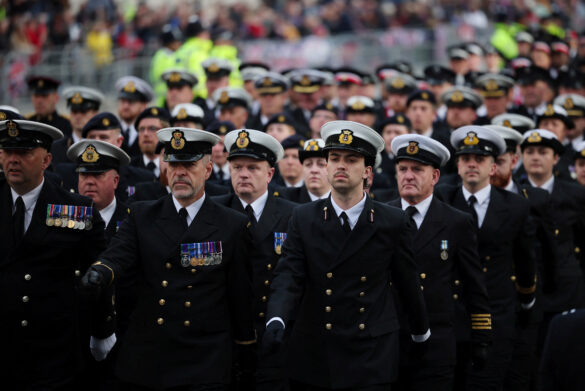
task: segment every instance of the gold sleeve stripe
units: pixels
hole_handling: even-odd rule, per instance
[[[490,330],[492,329],[491,326],[472,326],[472,330]]]
[[[471,317],[474,318],[491,318],[491,314],[487,313],[489,314],[471,314]]]
[[[234,341],[236,344],[241,345],[249,345],[253,344],[257,342],[255,338],[254,340],[245,341],[235,340]]]
[[[536,288],[536,284],[535,284],[528,288],[522,287],[516,283],[515,285],[516,287],[516,291],[521,294],[531,294],[535,292]]]
[[[114,278],[114,273],[113,269],[109,266],[105,264],[100,261],[96,261],[98,262],[93,263],[93,265],[97,265],[106,267],[111,272],[112,276],[111,280],[109,284],[110,286],[112,282],[113,284]]]

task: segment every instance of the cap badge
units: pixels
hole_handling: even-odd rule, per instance
[[[305,151],[319,151],[319,146],[317,140],[310,140],[305,147]]]
[[[132,93],[136,92],[136,88],[133,81],[130,81],[124,86],[123,91],[126,92]]]
[[[583,149],[580,153],[580,155],[585,157],[585,149]]]
[[[239,132],[237,141],[236,142],[237,147],[240,148],[246,148],[248,145],[250,141],[248,137],[249,135],[249,133],[247,131],[243,130]]]
[[[102,123],[102,125],[107,127],[108,126],[110,125],[110,120],[107,118],[103,118]]]
[[[173,72],[169,77],[169,82],[174,83],[180,82],[181,80],[181,75],[177,72]]]
[[[159,112],[158,108],[154,107],[152,108],[151,109],[151,114],[157,116],[158,116]]]
[[[94,163],[98,161],[100,157],[100,156],[93,145],[88,145],[83,153],[81,157],[83,162],[90,163]]]
[[[398,115],[396,118],[397,122],[401,124],[405,122],[405,120],[403,116],[402,115]]]
[[[574,108],[574,103],[571,97],[567,97],[563,105],[565,109],[569,110]]]
[[[331,103],[327,103],[325,106],[327,110],[333,110],[333,105]]]
[[[207,71],[213,73],[217,73],[220,69],[217,63],[213,62],[208,66]]]
[[[499,86],[497,82],[493,79],[489,79],[486,83],[485,85],[485,89],[488,91],[495,91],[499,89]]]
[[[359,101],[354,102],[351,107],[354,110],[361,110],[365,109],[365,104],[363,102],[358,100]]]
[[[272,85],[272,81],[271,81],[270,77],[265,77],[262,84],[263,86],[267,87]]]
[[[551,116],[555,114],[555,112],[553,106],[550,104],[548,104],[546,109],[544,113],[545,116]]]
[[[177,114],[176,118],[179,120],[183,120],[184,119],[188,116],[186,111],[185,108],[181,108]]]
[[[76,92],[71,99],[71,103],[74,104],[79,104],[83,103],[83,99],[80,93]]]
[[[419,151],[418,142],[414,141],[410,141],[408,146],[406,148],[406,153],[410,155],[414,155],[418,153]]]
[[[310,78],[306,75],[305,75],[301,78],[300,83],[300,85],[305,86],[307,86],[311,84]]]
[[[463,95],[460,91],[456,91],[452,93],[450,100],[453,102],[458,103],[463,101],[464,100],[464,96]]]
[[[39,81],[38,79],[37,86],[39,88],[43,88],[44,86],[44,80],[40,79]]]
[[[427,92],[422,92],[421,97],[423,98],[421,99],[428,100],[429,98],[429,96]]]
[[[219,133],[222,134],[226,134],[227,132],[227,127],[225,125],[221,125],[218,130]]]
[[[464,144],[468,146],[475,145],[479,144],[479,140],[476,133],[474,132],[468,132],[467,135],[463,141]]]
[[[176,150],[180,150],[184,148],[185,144],[185,140],[183,132],[179,130],[175,130],[172,134],[171,145],[172,148]]]
[[[279,115],[281,116],[278,116],[277,120],[279,123],[283,123],[287,120],[286,119],[284,115]]]
[[[229,101],[229,97],[228,92],[224,90],[224,91],[221,92],[219,100],[219,103],[224,104],[225,104]]]
[[[510,120],[507,119],[503,121],[503,126],[510,128],[512,128],[512,124],[511,124]]]
[[[392,81],[391,86],[396,89],[400,89],[404,88],[405,84],[404,80],[400,77],[397,77]]]
[[[6,113],[4,112],[0,112],[0,120],[6,120]]]
[[[536,132],[532,132],[530,136],[527,138],[527,142],[532,143],[538,143],[542,141],[542,137],[541,136],[538,132],[534,131]]]
[[[19,135],[18,128],[17,124],[11,120],[7,123],[7,125],[8,135],[11,137],[16,137]]]
[[[353,139],[353,132],[350,130],[345,129],[344,131],[343,129],[340,135],[338,141],[342,144],[346,144],[348,145],[352,143]]]

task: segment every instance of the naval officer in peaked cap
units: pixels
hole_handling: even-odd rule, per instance
[[[322,127],[321,132],[328,158],[328,178],[332,186],[331,197],[296,207],[290,221],[281,259],[276,268],[275,277],[271,284],[271,297],[268,303],[267,326],[262,346],[269,351],[276,349],[282,344],[286,329],[291,327],[291,318],[296,320],[288,341],[288,366],[292,390],[326,390],[339,389],[362,390],[386,390],[396,376],[398,368],[398,320],[391,285],[395,285],[408,312],[413,340],[417,343],[424,343],[430,335],[426,310],[411,246],[414,227],[407,216],[400,210],[371,200],[364,192],[364,182],[373,168],[377,154],[384,148],[384,141],[376,131],[364,125],[348,121],[332,121]]]

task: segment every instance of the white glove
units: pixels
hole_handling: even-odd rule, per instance
[[[90,350],[92,355],[97,361],[101,361],[105,359],[115,344],[117,340],[115,333],[104,339],[93,338],[95,337],[91,336],[90,341]]]

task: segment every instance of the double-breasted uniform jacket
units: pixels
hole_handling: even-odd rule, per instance
[[[263,335],[265,328],[267,303],[270,291],[270,287],[275,269],[280,257],[281,248],[277,250],[275,246],[279,244],[274,235],[286,233],[289,219],[296,204],[275,196],[269,193],[260,218],[255,226],[249,227],[254,245],[251,258],[252,259],[254,295],[254,314],[255,326],[259,339]],[[246,214],[239,198],[234,194],[214,198],[214,200],[241,213]]]
[[[530,206],[527,200],[516,194],[492,186],[490,192],[490,200],[482,226],[478,230],[478,244],[480,259],[486,283],[491,307],[494,338],[512,338],[515,330],[515,310],[518,298],[527,303],[533,299],[536,288],[536,227],[530,215]],[[467,212],[471,211],[463,195],[461,186],[455,187],[444,186],[437,189],[441,199],[458,209]]]
[[[549,267],[545,264],[541,266],[541,273],[554,274],[554,290],[550,292],[545,292],[542,299],[542,307],[544,312],[560,312],[574,308],[582,308],[585,304],[585,289],[583,283],[583,272],[580,266],[583,250],[585,246],[585,232],[583,223],[585,219],[585,189],[574,183],[557,178],[554,181],[553,190],[550,195],[549,214],[552,219],[551,235],[553,239],[553,243],[556,254],[554,267]],[[526,186],[531,186],[527,180],[519,182]]]
[[[105,248],[104,223],[96,209],[92,208],[92,230],[82,230],[46,225],[48,204],[84,206],[92,206],[92,200],[76,194],[72,194],[49,181],[45,180],[33,211],[31,222],[22,239],[18,241],[13,238],[12,199],[10,187],[3,179],[0,183],[0,238],[0,291],[2,314],[0,333],[6,337],[3,344],[3,352],[7,360],[0,371],[4,383],[9,384],[15,389],[25,389],[34,385],[40,389],[52,389],[64,381],[72,379],[81,368],[83,350],[89,347],[80,334],[79,307],[81,296],[78,290],[77,281],[95,257]],[[113,332],[113,323],[103,323],[103,329],[94,328],[94,335],[102,339]]]
[[[414,235],[413,244],[414,259],[417,264],[429,319],[431,331],[430,343],[432,348],[425,353],[424,361],[440,361],[442,365],[455,364],[455,350],[456,342],[454,330],[456,318],[455,313],[455,303],[462,299],[471,318],[465,324],[471,324],[471,337],[474,342],[490,343],[491,337],[491,321],[490,308],[484,276],[480,264],[477,243],[477,236],[472,217],[468,214],[462,212],[433,197],[428,210],[420,227]],[[397,199],[389,204],[401,208],[401,201]]]
[[[114,277],[136,263],[142,273],[145,285],[131,319],[118,357],[117,374],[124,381],[156,388],[168,388],[190,384],[227,383],[230,376],[232,339],[245,343],[255,340],[253,325],[251,271],[248,254],[250,242],[246,217],[216,203],[206,196],[201,208],[186,231],[173,203],[171,194],[156,201],[135,203],[105,252],[99,258],[101,262],[111,268]],[[203,262],[202,254],[195,254],[187,264],[181,253],[184,244],[204,243],[200,248],[215,248],[214,262]]]
[[[417,270],[411,248],[414,226],[401,210],[374,201],[366,197],[364,208],[354,228],[346,235],[329,198],[298,206],[293,212],[283,249],[283,255],[277,266],[268,307],[268,318],[281,317],[287,325],[292,316],[297,318],[288,345],[289,351],[288,368],[292,378],[303,383],[330,388],[347,388],[377,384],[390,383],[396,376],[398,360],[398,334],[399,324],[391,286],[393,280],[408,312],[412,334],[424,334],[428,329],[428,321]]]

